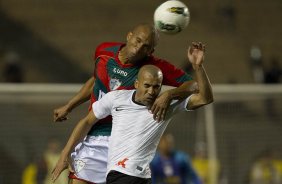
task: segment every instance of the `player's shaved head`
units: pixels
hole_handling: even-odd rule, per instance
[[[128,32],[126,39],[127,40],[126,44],[120,51],[118,56],[121,62],[121,63],[125,64],[129,63],[133,64],[137,64],[143,62],[144,59],[151,56],[154,51],[158,41],[158,32],[154,26],[149,24],[139,24],[133,28],[130,32]]]
[[[132,31],[133,34],[136,34],[140,32],[143,32],[149,35],[150,35],[151,39],[153,42],[153,44],[154,48],[157,44],[159,39],[159,34],[157,30],[154,26],[154,25],[143,23],[144,24],[140,24],[134,27]]]
[[[138,73],[137,79],[140,80],[142,80],[146,75],[150,75],[154,78],[161,79],[162,81],[163,77],[163,74],[161,70],[157,67],[153,65],[145,65],[142,67],[141,68]]]
[[[156,98],[160,92],[162,84],[163,76],[162,71],[157,67],[153,65],[144,65],[139,71],[137,78],[135,82],[136,93],[135,98],[136,101],[145,105],[149,108],[153,103]]]

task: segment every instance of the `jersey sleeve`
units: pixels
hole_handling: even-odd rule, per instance
[[[98,61],[100,60],[98,59],[97,59],[104,47],[104,43],[102,43],[98,45],[93,53],[92,58],[94,62],[94,68],[93,75],[96,79],[97,71],[97,66],[96,66]]]
[[[190,99],[193,94],[191,95],[185,99],[183,100],[173,100],[170,105],[168,110],[167,113],[166,117],[169,118],[170,118],[176,114],[180,112],[187,111],[192,111],[194,110],[189,110],[187,107],[187,105]]]
[[[193,80],[192,76],[184,72],[183,70],[176,67],[167,61],[162,59],[156,58],[154,58],[156,65],[157,66],[162,70],[163,74],[163,84],[166,85],[177,87],[178,87],[182,84],[187,81]]]
[[[99,44],[96,48],[94,54],[93,52],[93,57],[92,55],[94,62],[96,60],[99,55],[101,55],[101,54],[106,46],[108,44],[104,43]]]
[[[117,57],[119,51],[124,44],[119,42],[104,42],[100,44],[96,47],[94,54],[93,52],[92,58],[96,66],[97,61],[98,61],[100,56],[104,55],[110,57]],[[94,68],[94,76],[96,71]]]
[[[106,94],[102,97],[102,98],[92,104],[92,109],[97,119],[102,119],[108,116],[109,115],[111,115],[111,111],[113,106],[114,96],[114,92],[110,92]]]
[[[120,49],[124,44],[119,42],[105,42],[103,43],[102,43],[97,46],[95,51],[93,55],[93,58],[94,62],[100,55],[106,55],[112,57],[117,57],[118,52]]]

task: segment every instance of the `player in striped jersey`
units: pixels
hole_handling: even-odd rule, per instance
[[[185,97],[187,90],[190,94],[196,91],[195,84],[191,77],[165,60],[157,58],[152,55],[158,39],[158,34],[152,25],[142,24],[135,27],[132,32],[128,32],[126,44],[109,42],[99,45],[94,54],[95,66],[94,76],[87,81],[78,94],[71,99],[68,104],[54,111],[54,121],[64,121],[68,113],[74,108],[85,101],[91,96],[91,104],[110,91],[114,90],[129,89],[133,89],[135,80],[140,67],[146,64],[151,64],[159,67],[164,74],[163,84],[177,87],[177,88],[167,91],[160,95],[152,106],[151,109],[154,114],[154,118],[160,121],[165,117],[166,110],[172,99]],[[110,116],[101,120],[92,127],[84,141],[78,145],[72,155],[72,167],[74,171],[70,176],[71,179],[78,180],[82,183],[104,183],[106,178],[106,171],[108,144],[108,140],[111,133],[112,121]],[[158,112],[161,116],[156,116]]]
[[[113,127],[109,145],[109,156],[107,174],[107,183],[120,184],[139,184],[147,184],[151,183],[151,175],[149,165],[154,156],[159,140],[164,131],[174,114],[183,111],[196,109],[213,101],[213,96],[211,86],[208,78],[202,65],[203,59],[203,54],[204,46],[201,44],[195,44],[189,50],[188,56],[192,63],[199,83],[199,92],[181,100],[174,100],[169,106],[167,116],[159,122],[153,118],[153,115],[149,109],[157,97],[161,88],[163,77],[161,70],[157,67],[152,65],[145,65],[140,70],[135,85],[136,90],[118,90],[109,92],[99,100],[93,103],[91,112],[77,124],[69,140],[64,149],[53,173],[53,181],[57,178],[61,172],[65,167],[65,161],[76,144],[87,134],[90,129],[97,121],[111,114],[113,117]]]

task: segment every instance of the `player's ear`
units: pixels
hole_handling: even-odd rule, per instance
[[[127,41],[130,39],[133,34],[134,33],[130,32],[127,34]]]
[[[136,78],[134,85],[135,88],[137,89],[139,85],[139,82]]]

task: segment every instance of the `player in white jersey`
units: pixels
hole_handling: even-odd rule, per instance
[[[178,112],[188,110],[192,110],[212,102],[213,96],[210,83],[202,64],[204,56],[204,46],[200,43],[195,43],[188,49],[188,57],[194,68],[199,88],[199,92],[190,96],[183,100],[173,101],[170,106],[165,119],[160,122],[154,120],[153,114],[148,110],[153,103],[160,92],[163,76],[161,70],[155,66],[151,65],[146,65],[140,69],[135,85],[136,90],[126,90],[110,92],[93,104],[93,111],[80,121],[75,128],[61,155],[61,157],[56,166],[53,172],[53,179],[54,181],[67,166],[67,159],[70,153],[78,142],[86,135],[89,130],[98,120],[112,114],[113,120],[112,135],[110,139],[107,178],[107,183],[151,183],[151,176],[149,164],[153,158],[160,138],[173,115]]]
[[[174,101],[167,111],[167,118],[163,122],[158,123],[153,119],[152,114],[144,104],[136,101],[137,92],[134,90],[122,90],[118,91],[114,91],[107,95],[97,103],[93,104],[94,114],[99,119],[110,113],[113,117],[113,124],[112,135],[109,142],[109,154],[108,171],[114,170],[133,176],[144,178],[150,178],[151,176],[149,165],[150,162],[153,158],[160,138],[173,114],[178,112],[184,110],[188,102],[189,98],[183,101]],[[156,84],[156,88],[160,88],[161,83]]]

